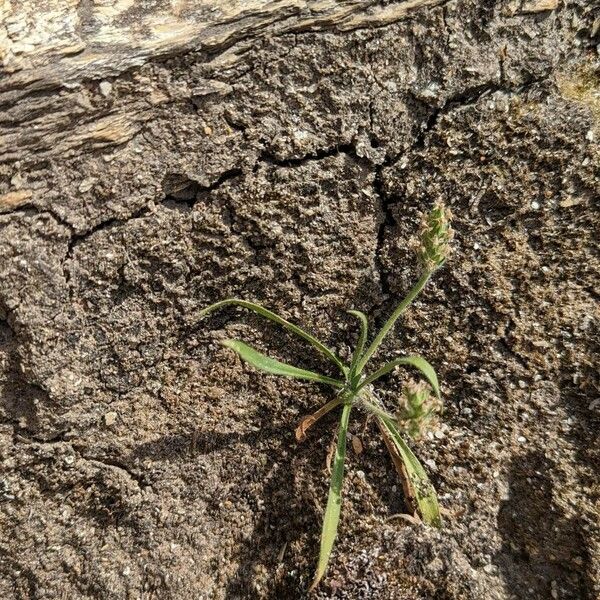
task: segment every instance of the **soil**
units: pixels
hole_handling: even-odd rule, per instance
[[[402,353],[420,352],[437,368],[442,384],[445,411],[440,431],[413,444],[437,488],[446,515],[440,531],[405,521],[402,488],[374,424],[357,410],[349,427],[365,449],[349,456],[340,531],[328,573],[315,598],[432,599],[592,599],[600,597],[598,305],[599,255],[600,126],[597,4],[560,1],[556,10],[519,9],[520,3],[458,0],[379,28],[256,36],[216,57],[192,51],[132,69],[113,81],[111,102],[121,105],[158,90],[173,96],[130,142],[117,147],[70,155],[60,164],[39,163],[27,176],[47,181],[53,192],[0,218],[0,597],[8,599],[167,599],[304,598],[312,576],[328,482],[325,461],[335,430],[335,414],[323,419],[300,445],[293,436],[299,420],[332,397],[326,388],[257,373],[217,342],[226,337],[240,338],[282,360],[331,373],[311,348],[244,311],[229,309],[199,322],[200,308],[231,295],[256,300],[308,328],[345,356],[358,335],[347,308],[364,310],[379,326],[419,275],[410,243],[422,212],[438,199],[452,207],[456,237],[452,255],[376,357],[380,361]],[[381,382],[383,399],[393,408],[405,374],[399,373]],[[229,69],[224,56],[233,51],[242,57]]]

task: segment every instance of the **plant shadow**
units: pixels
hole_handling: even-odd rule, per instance
[[[291,435],[289,423],[268,423],[266,414],[263,427],[247,432],[217,432],[206,430],[169,435],[156,440],[139,444],[130,454],[130,460],[149,458],[156,461],[189,462],[198,457],[234,449],[242,454],[260,452],[265,458],[258,471],[251,474],[239,472],[242,494],[251,496],[250,501],[257,506],[250,534],[242,538],[236,537],[236,549],[224,560],[237,565],[235,572],[223,582],[224,597],[229,599],[261,597],[276,598],[296,598],[304,596],[307,582],[317,556],[321,519],[314,497],[313,486],[319,488],[319,503],[324,502],[327,482],[323,469],[328,445],[335,427],[335,416],[326,415],[304,443],[298,445]],[[207,508],[219,519],[219,505],[224,499],[217,490]],[[220,560],[215,560],[214,568],[219,569]],[[258,488],[252,487],[258,479]]]
[[[58,429],[58,417],[53,416],[54,412],[59,411],[61,407],[51,401],[47,392],[40,387],[28,381],[22,371],[20,358],[14,333],[7,320],[0,319],[0,410],[5,413],[7,419],[15,423],[15,432],[42,441],[54,440],[59,438],[62,432]]]
[[[318,424],[319,432],[315,431],[302,443],[290,442],[283,459],[269,457],[267,466],[270,474],[260,493],[261,508],[255,521],[252,533],[241,545],[233,558],[238,564],[237,570],[226,584],[225,597],[229,600],[258,597],[276,599],[305,597],[308,584],[316,563],[322,515],[317,507],[317,501],[324,507],[329,476],[323,471],[329,442],[335,430],[335,418],[329,415]],[[316,501],[313,485],[318,488]]]
[[[512,598],[540,599],[559,598],[563,600],[592,600],[592,591],[590,554],[586,543],[582,521],[579,517],[568,517],[555,501],[551,473],[556,470],[556,465],[540,451],[533,451],[512,460],[509,470],[509,498],[502,503],[498,516],[498,528],[503,540],[502,549],[494,556],[494,562],[498,567]]]
[[[258,435],[268,438],[283,434],[288,429],[285,425],[275,426],[271,425],[261,428],[259,435],[256,431],[244,432],[235,432],[195,431],[176,434],[166,435],[156,440],[142,443],[135,447],[130,456],[131,459],[139,459],[150,458],[154,460],[184,461],[199,455],[207,455],[228,448],[237,444],[245,444],[249,445],[256,442]]]

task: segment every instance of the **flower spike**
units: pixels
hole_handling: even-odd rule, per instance
[[[416,246],[417,255],[422,265],[427,272],[432,272],[443,265],[450,253],[450,243],[454,236],[454,232],[451,226],[452,213],[442,202],[436,202],[434,206],[430,212],[423,216],[421,224],[420,239]]]

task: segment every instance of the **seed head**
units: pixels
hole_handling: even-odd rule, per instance
[[[431,388],[426,382],[410,380],[403,388],[402,393],[402,404],[397,414],[397,418],[399,423],[408,434],[413,438],[421,437],[426,430],[433,427],[442,408],[441,401],[436,397],[431,395]]]
[[[419,259],[426,270],[431,272],[440,267],[445,261],[450,253],[450,241],[454,238],[454,233],[450,223],[452,218],[451,210],[440,202],[436,202],[433,208],[428,214],[424,214],[422,220],[419,241],[416,248]]]

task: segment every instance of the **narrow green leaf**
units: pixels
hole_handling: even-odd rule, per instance
[[[278,361],[263,354],[241,341],[235,340],[225,340],[223,345],[237,352],[243,360],[249,363],[258,369],[271,374],[321,382],[339,388],[344,387],[344,382],[310,371],[306,370]]]
[[[356,310],[349,310],[348,313],[358,318],[360,322],[360,332],[358,342],[352,357],[350,369],[350,379],[354,376],[358,362],[363,352],[368,333],[368,321],[366,316],[363,312]]]
[[[404,441],[394,421],[388,418],[380,417],[379,421],[386,430],[393,441],[403,461],[409,480],[413,495],[416,501],[424,523],[437,527],[442,527],[442,521],[437,496],[435,490],[422,466],[412,451]]]
[[[396,366],[403,365],[411,366],[417,368],[425,377],[432,387],[437,397],[440,398],[440,391],[438,379],[435,371],[429,362],[417,355],[412,355],[395,359],[387,363],[363,381],[357,391],[393,370]]]
[[[351,404],[345,404],[341,413],[339,428],[336,452],[333,464],[328,500],[323,522],[319,559],[315,576],[309,590],[314,590],[325,574],[333,546],[336,538],[341,508],[341,495],[344,473],[344,467],[346,451],[346,441]]]
[[[251,310],[260,315],[282,326],[308,342],[321,352],[338,367],[345,376],[347,372],[347,368],[338,356],[313,336],[299,327],[260,305],[236,298],[231,298],[213,304],[200,311],[199,318],[202,318],[211,312],[225,306],[232,305],[236,305]]]
[[[359,375],[370,358],[376,351],[388,332],[392,329],[397,319],[405,312],[408,307],[424,288],[432,275],[432,271],[425,271],[401,303],[397,307],[385,323],[360,360],[356,368],[356,373]]]

